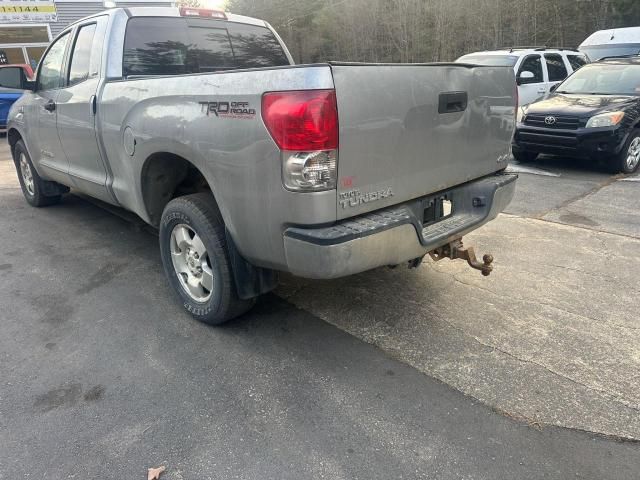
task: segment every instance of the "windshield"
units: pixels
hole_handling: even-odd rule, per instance
[[[456,62],[461,63],[466,63],[479,65],[494,66],[507,66],[514,67],[517,61],[517,57],[513,56],[505,55],[483,55],[471,54],[460,57]]]
[[[594,94],[604,94],[640,95],[640,64],[627,65],[608,64],[594,64],[586,65],[576,72],[558,87],[557,93]]]
[[[633,55],[640,54],[640,43],[635,43],[633,44],[601,45],[587,46],[580,48],[580,51],[586,54],[592,62],[605,57],[616,56]]]

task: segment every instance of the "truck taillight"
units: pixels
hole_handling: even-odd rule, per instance
[[[337,170],[338,126],[337,104],[334,90],[310,90],[306,91],[271,92],[265,94],[262,99],[262,117],[266,127],[278,147],[282,150],[283,170],[283,183],[287,189],[297,191],[318,191],[336,188]]]
[[[306,151],[338,149],[338,121],[335,90],[311,90],[306,91],[274,92],[264,94],[262,100],[262,117],[267,128],[279,148],[283,150],[297,150]]]

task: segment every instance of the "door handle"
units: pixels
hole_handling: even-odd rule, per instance
[[[468,97],[467,92],[444,92],[439,95],[438,114],[448,113],[463,112],[467,107]]]
[[[56,105],[54,101],[53,100],[49,100],[43,107],[46,111],[52,112],[56,110]]]

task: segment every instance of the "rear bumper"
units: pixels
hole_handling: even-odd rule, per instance
[[[517,174],[499,174],[487,177],[432,195],[337,223],[333,226],[313,229],[296,227],[288,228],[284,233],[284,242],[287,265],[290,272],[301,277],[320,279],[338,278],[387,265],[395,265],[419,257],[468,233],[494,218],[503,211],[513,198]],[[453,203],[453,212],[448,218],[423,226],[424,211],[434,199],[444,197]]]
[[[619,153],[623,147],[629,131],[621,126],[597,128],[581,128],[574,130],[567,130],[552,128],[540,128],[519,124],[515,133],[513,143],[514,147],[521,151],[588,158],[605,159]]]

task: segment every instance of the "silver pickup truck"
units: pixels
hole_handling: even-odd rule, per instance
[[[427,253],[435,260],[462,258],[486,275],[491,271],[491,256],[479,260],[461,242],[462,236],[497,216],[513,198],[516,175],[503,173],[509,158],[516,106],[514,73],[509,68],[453,64],[419,64],[403,65],[340,63],[296,65],[276,32],[264,21],[217,11],[189,8],[116,8],[78,21],[61,32],[40,61],[35,82],[11,110],[7,134],[26,201],[38,207],[57,203],[70,188],[135,213],[159,231],[160,252],[168,280],[187,310],[199,320],[216,325],[248,311],[257,296],[276,287],[278,270],[309,278],[330,279],[388,265],[418,266]]]

